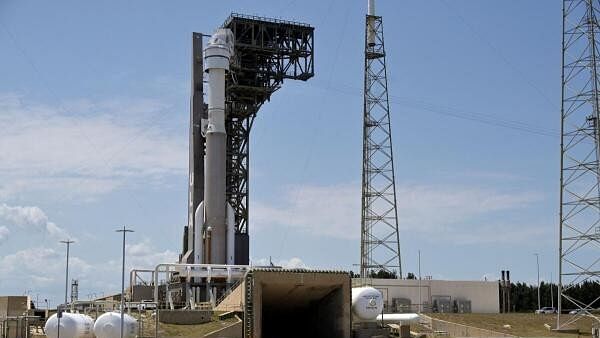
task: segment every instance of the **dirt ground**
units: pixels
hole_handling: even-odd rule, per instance
[[[556,315],[548,314],[530,314],[526,313],[496,314],[437,314],[430,314],[431,317],[452,322],[463,324],[524,337],[567,337],[574,338],[579,336],[575,334],[562,333],[549,330],[543,324],[548,324],[555,328],[556,322]],[[582,318],[572,326],[579,329],[581,337],[591,336],[593,318]],[[510,325],[510,328],[504,328],[506,324]],[[570,315],[563,315],[570,318]]]

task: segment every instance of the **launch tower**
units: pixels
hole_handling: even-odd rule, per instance
[[[237,14],[233,13],[205,44],[203,33],[192,33],[192,89],[190,114],[188,224],[184,227],[183,247],[179,263],[249,265],[249,240],[248,236],[249,214],[249,157],[250,131],[257,113],[260,108],[282,84],[285,79],[306,81],[314,75],[313,40],[314,27],[302,23]],[[192,287],[200,286],[204,282],[196,281]],[[205,88],[207,93],[205,102]]]

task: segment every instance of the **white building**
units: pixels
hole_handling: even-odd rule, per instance
[[[499,313],[499,285],[497,281],[457,281],[435,280],[391,279],[367,279],[355,278],[352,286],[369,285],[380,290],[383,294],[387,312],[436,312],[462,312],[485,313]]]

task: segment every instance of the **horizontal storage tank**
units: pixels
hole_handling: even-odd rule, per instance
[[[75,313],[67,313],[65,311],[60,319],[60,338],[93,338],[93,328],[94,322],[92,318],[86,315]],[[44,329],[48,338],[58,338],[58,329],[59,321],[57,315],[53,314],[46,322]]]
[[[358,319],[367,321],[376,319],[377,316],[382,313],[383,307],[384,305],[382,293],[378,290],[372,287],[352,288],[352,312]]]
[[[96,338],[120,338],[121,312],[108,312],[98,317],[94,325],[93,330]],[[124,323],[123,338],[135,338],[137,334],[138,324],[135,318],[127,314],[124,314],[123,323]]]

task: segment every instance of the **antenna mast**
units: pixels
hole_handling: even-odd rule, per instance
[[[600,51],[598,14],[600,10],[600,0],[563,0],[562,82],[561,129],[561,154],[560,197],[558,306],[557,329],[561,329],[586,316],[591,316],[600,321],[599,317],[591,313],[592,306],[600,300],[600,295],[582,295],[572,291],[584,282],[598,282],[600,278],[600,219],[599,116],[600,81],[598,74]],[[580,309],[576,316],[562,316],[563,304],[565,309]]]
[[[363,147],[362,190],[361,223],[361,256],[360,273],[363,278],[380,271],[397,274],[398,278],[402,277],[396,198],[396,192],[391,133],[386,66],[382,17],[375,15],[375,0],[368,0],[368,12],[366,16],[365,45]]]

